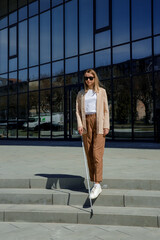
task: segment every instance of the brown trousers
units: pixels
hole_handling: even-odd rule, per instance
[[[97,134],[96,131],[96,114],[92,114],[90,115],[86,115],[87,134],[84,134],[83,137],[84,145],[88,163],[89,172],[90,176],[90,180],[94,182],[100,182],[102,181],[103,167],[103,158],[105,142],[105,136],[104,138],[103,134]]]

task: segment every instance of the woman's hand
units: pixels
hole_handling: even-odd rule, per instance
[[[103,135],[105,136],[109,133],[109,129],[108,128],[104,128],[103,131]]]
[[[79,133],[82,137],[83,131],[83,127],[79,127],[78,130]]]

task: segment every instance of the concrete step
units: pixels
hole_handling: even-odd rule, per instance
[[[83,209],[78,206],[72,206],[50,205],[20,205],[0,204],[0,222],[39,222],[70,223],[95,224],[111,225],[130,226],[157,227],[159,227],[160,217],[160,209],[150,208],[137,208],[127,207],[121,208],[123,207],[100,207],[96,206],[94,207],[93,216],[90,213],[90,209]]]
[[[0,189],[0,204],[32,204],[55,205],[78,205],[85,208],[91,205],[89,200],[87,191],[84,188],[84,191],[75,191],[64,189],[57,189],[53,190],[43,189],[14,189]],[[137,207],[160,208],[160,191],[156,191],[136,190],[103,189],[101,195],[96,199],[92,201],[94,206],[104,206],[125,207]]]
[[[61,174],[50,175],[49,177],[45,175],[40,177],[36,177],[31,179],[0,179],[0,188],[44,188],[51,189],[52,187],[58,189],[83,189],[87,187],[87,180],[80,176],[76,176]],[[132,189],[151,190],[160,191],[160,179],[104,179],[102,183],[102,186],[106,187],[106,185],[107,185],[109,189]]]

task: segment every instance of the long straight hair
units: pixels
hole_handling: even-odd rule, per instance
[[[83,77],[84,79],[85,74],[88,73],[92,74],[95,80],[95,81],[94,84],[95,82],[93,89],[96,93],[99,92],[100,82],[98,77],[96,73],[93,69],[88,69],[84,72],[84,76]],[[88,90],[88,85],[87,85],[85,80],[83,79],[83,80],[84,82],[84,87],[86,93]]]

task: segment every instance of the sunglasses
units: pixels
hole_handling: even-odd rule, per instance
[[[84,77],[84,79],[86,82],[89,78],[90,81],[93,81],[94,77]]]

